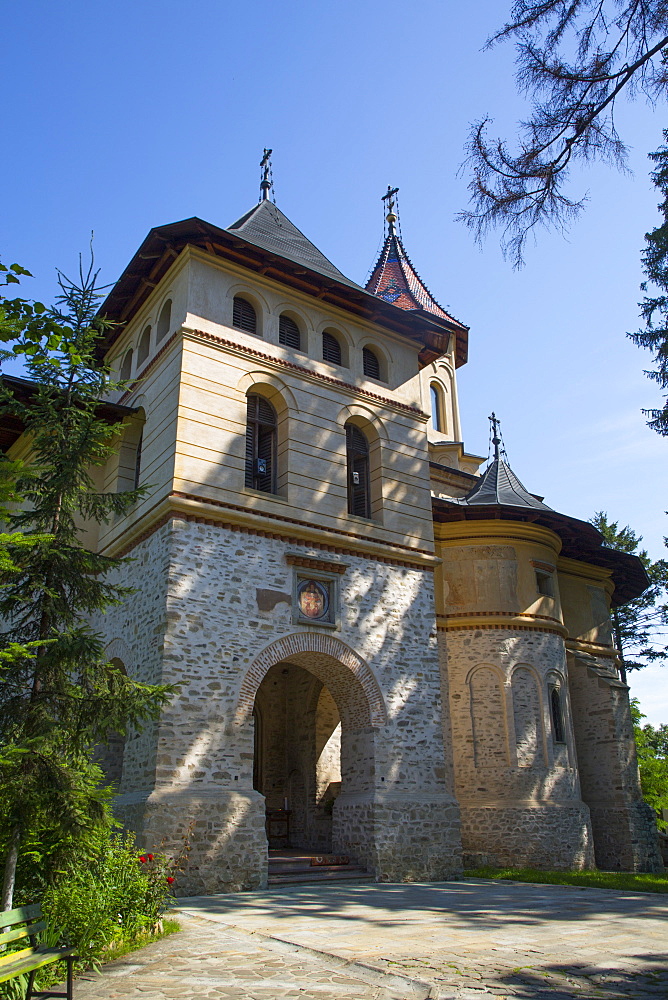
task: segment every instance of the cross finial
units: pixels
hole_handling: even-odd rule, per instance
[[[492,433],[492,443],[494,446],[494,460],[498,461],[500,457],[500,447],[501,442],[500,431],[500,422],[493,411],[491,415],[488,419],[490,420]]]
[[[270,191],[272,187],[273,182],[270,178],[271,170],[271,157],[273,150],[264,148],[262,159],[260,163],[262,173],[260,186],[261,192],[261,200],[268,200]]]
[[[395,234],[395,225],[397,221],[397,215],[395,212],[395,197],[399,191],[398,187],[392,188],[390,184],[388,186],[386,194],[382,196],[382,200],[387,202],[387,210],[386,220],[388,224],[390,236]]]

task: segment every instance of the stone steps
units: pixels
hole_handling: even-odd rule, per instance
[[[352,858],[347,864],[311,865],[311,857],[318,856],[295,851],[288,852],[270,852],[269,861],[268,885],[303,884],[346,881],[373,881],[373,877],[363,866],[358,864]]]

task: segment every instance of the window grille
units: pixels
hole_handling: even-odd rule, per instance
[[[156,337],[157,342],[161,341],[169,332],[171,324],[171,312],[172,304],[171,300],[167,300],[162,307],[158,321]]]
[[[348,512],[367,519],[371,517],[370,502],[369,448],[366,437],[355,425],[347,424],[346,429],[348,490]]]
[[[247,419],[245,469],[245,486],[264,492],[276,493],[276,478],[275,473],[276,461],[277,418],[273,406],[261,396],[253,394],[247,396]]]
[[[325,331],[322,335],[322,356],[324,361],[338,365],[342,365],[342,354],[340,344],[336,337],[330,333]]]
[[[300,330],[296,323],[288,315],[281,315],[279,319],[279,344],[299,350],[301,345]]]
[[[556,686],[550,689],[550,708],[554,741],[557,743],[565,743],[564,729],[560,691]]]
[[[381,380],[380,365],[378,357],[370,348],[365,347],[363,350],[363,372],[366,377],[378,380]]]
[[[245,332],[255,334],[257,333],[257,317],[254,307],[246,299],[236,296],[233,301],[233,326]]]

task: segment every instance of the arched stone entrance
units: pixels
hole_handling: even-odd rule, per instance
[[[367,664],[351,649],[334,637],[311,633],[299,633],[272,643],[257,657],[242,684],[237,719],[242,726],[254,725],[254,789],[264,797],[268,818],[269,847],[292,847],[317,852],[336,851],[352,855],[375,871],[377,863],[372,815],[375,786],[375,739],[378,728],[386,723],[386,712],[379,686]]]

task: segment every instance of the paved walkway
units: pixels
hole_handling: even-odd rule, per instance
[[[492,997],[525,1000],[654,1000],[668,997],[668,900],[663,895],[468,880],[459,882],[412,885],[355,885],[282,888],[270,891],[180,900],[184,931],[107,967],[101,977],[79,985],[76,999],[141,997],[162,1000],[191,997],[281,1000],[285,998],[411,1000],[430,997],[445,1000],[487,1000]]]

